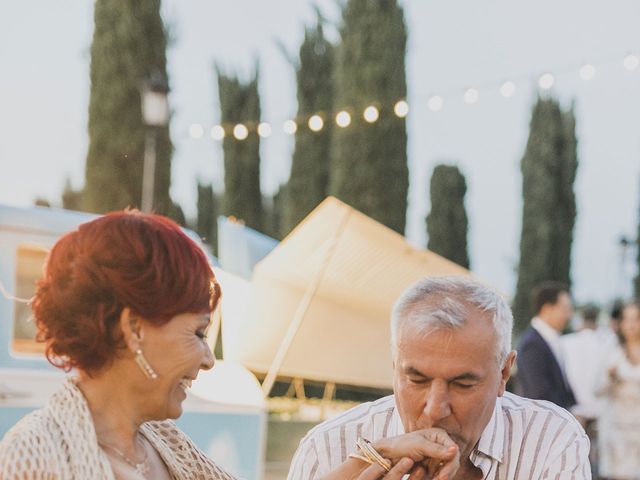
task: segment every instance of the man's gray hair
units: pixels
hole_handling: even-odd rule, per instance
[[[502,296],[491,288],[475,280],[464,277],[426,277],[414,283],[404,291],[393,307],[391,321],[391,334],[392,350],[395,357],[400,329],[410,325],[418,330],[427,333],[438,328],[455,329],[463,327],[467,322],[467,318],[473,314],[473,310],[489,315],[496,334],[496,352],[498,361],[501,366],[511,351],[513,317],[510,307]]]

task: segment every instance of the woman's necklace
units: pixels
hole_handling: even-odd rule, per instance
[[[150,467],[148,455],[146,448],[145,449],[145,454],[144,459],[140,462],[135,462],[127,457],[125,454],[115,447],[112,446],[99,441],[98,443],[101,447],[106,448],[110,450],[116,454],[129,465],[134,468],[137,474],[146,479],[146,475],[150,472]]]

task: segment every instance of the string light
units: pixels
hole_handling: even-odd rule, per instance
[[[324,125],[324,121],[323,120],[319,115],[315,114],[309,118],[308,125],[311,130],[315,132],[321,131]]]
[[[271,136],[272,132],[272,128],[270,124],[266,122],[263,122],[258,125],[258,135],[264,138]]]
[[[506,98],[509,98],[513,96],[515,92],[516,87],[513,81],[506,81],[501,85],[500,90],[501,95]]]
[[[538,84],[541,89],[548,90],[554,85],[555,80],[552,74],[548,73],[543,73],[545,74],[541,75],[538,81]]]
[[[234,137],[238,140],[243,140],[247,138],[248,134],[248,130],[246,126],[242,124],[238,124],[234,126],[233,133]]]
[[[339,112],[336,116],[336,123],[339,127],[344,128],[345,128],[349,126],[351,122],[351,118],[350,114],[346,111],[345,112],[344,110]]]
[[[204,132],[204,131],[203,127],[199,124],[195,123],[190,126],[189,130],[190,136],[194,139],[199,139],[203,136]]]
[[[579,73],[580,77],[584,80],[591,80],[594,76],[596,71],[594,66],[591,64],[584,64],[580,69]]]
[[[479,93],[477,89],[474,88],[470,88],[465,91],[464,96],[464,102],[468,104],[473,104],[477,102],[479,97]]]
[[[287,120],[281,125],[285,134],[292,135],[296,133],[299,125],[307,124],[310,130],[317,132],[323,129],[327,117],[331,119],[332,112],[315,113],[309,117],[301,117]],[[236,125],[223,124],[213,126],[210,131],[211,138],[218,141],[223,140],[225,136],[231,134],[238,140],[245,140],[250,133],[252,122],[247,125],[240,123]],[[575,65],[570,69],[561,69],[559,75],[565,76],[570,73],[577,74],[580,79],[587,81],[593,79],[600,65],[609,65],[616,61],[611,59],[607,62],[602,61],[597,64],[589,63]],[[513,97],[516,92],[516,82],[525,82],[531,78],[531,74],[515,76],[494,86],[502,97],[507,98]],[[444,108],[443,92],[447,97],[461,94],[457,91],[446,91],[430,96],[427,100],[426,105],[431,112],[438,112]],[[555,78],[553,73],[547,71],[537,78],[537,87],[543,90],[550,90],[555,84]],[[380,114],[380,107],[372,104],[363,109],[362,118],[369,123],[373,123],[379,120]],[[352,124],[352,118],[349,109],[345,108],[337,113],[334,118],[336,124],[341,128],[347,128]],[[626,70],[631,71],[637,70],[640,66],[640,59],[637,54],[629,53],[623,57],[622,64]],[[462,92],[462,98],[466,104],[471,105],[479,102],[480,90],[471,86]],[[401,99],[393,105],[393,112],[399,118],[405,118],[409,112],[409,105],[405,99]],[[189,127],[189,135],[194,139],[201,139],[204,133],[204,129],[202,125],[195,123]],[[272,135],[272,124],[264,122],[257,126],[257,134],[264,138]],[[491,85],[484,85],[483,90],[491,89]],[[385,109],[389,107],[386,105],[381,106]]]
[[[214,140],[218,141],[223,140],[224,136],[225,136],[225,132],[224,128],[220,125],[216,125],[211,128],[211,136]]]
[[[428,106],[430,110],[435,112],[440,111],[443,107],[444,102],[443,101],[442,97],[436,95],[431,97],[430,97],[428,101]]]
[[[373,123],[377,121],[379,117],[379,111],[375,106],[371,105],[366,108],[363,113],[363,117],[367,123]]]
[[[632,54],[628,54],[623,60],[623,64],[626,69],[630,71],[636,70],[640,64],[640,61],[637,56]]]
[[[394,113],[395,113],[397,117],[402,118],[406,117],[408,115],[409,111],[409,107],[408,103],[404,100],[399,100],[394,106]]]
[[[293,120],[286,120],[283,125],[283,132],[289,135],[294,135],[297,130],[297,125],[295,121]]]

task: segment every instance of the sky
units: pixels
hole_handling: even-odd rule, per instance
[[[526,144],[531,108],[537,96],[539,75],[549,71],[556,79],[550,92],[566,107],[575,102],[580,163],[575,185],[578,209],[572,263],[575,299],[602,302],[631,293],[630,280],[636,271],[632,251],[623,257],[619,244],[620,235],[635,237],[640,209],[640,68],[630,71],[623,67],[623,58],[630,53],[640,54],[640,3],[635,0],[539,0],[535,2],[508,2],[504,0],[402,0],[408,31],[407,68],[409,115],[407,119],[410,184],[406,237],[416,246],[426,246],[425,217],[429,210],[429,179],[434,166],[442,162],[458,165],[467,178],[466,206],[470,221],[469,236],[472,270],[480,277],[510,295],[515,289],[522,212],[520,162]],[[331,21],[327,31],[334,42],[338,38],[339,8],[336,0],[164,0],[162,9],[173,40],[168,53],[172,116],[171,133],[174,144],[171,194],[189,217],[195,217],[196,180],[209,181],[221,192],[224,177],[221,145],[207,134],[219,118],[214,64],[247,79],[258,59],[263,120],[279,125],[296,114],[295,72],[282,47],[295,57],[307,25],[315,24],[314,4]],[[39,196],[58,204],[67,177],[75,188],[82,187],[88,142],[89,52],[93,30],[93,2],[84,0],[0,0],[0,171],[0,203],[27,207]],[[270,195],[288,178],[294,139],[276,128],[274,134],[261,142],[263,192]],[[516,83],[513,97],[503,98],[498,87],[508,79]],[[595,65],[595,76],[587,82],[577,74],[584,63]],[[462,100],[466,88],[478,88],[479,100],[470,106]],[[428,101],[434,94],[443,97],[442,110],[433,112]],[[206,135],[196,140],[188,133],[194,123],[203,126]]]

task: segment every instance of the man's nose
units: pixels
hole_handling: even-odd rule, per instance
[[[447,417],[451,414],[451,410],[448,385],[446,382],[442,382],[434,381],[430,387],[427,396],[424,411],[425,417],[430,420],[431,426],[435,426],[441,420]]]

